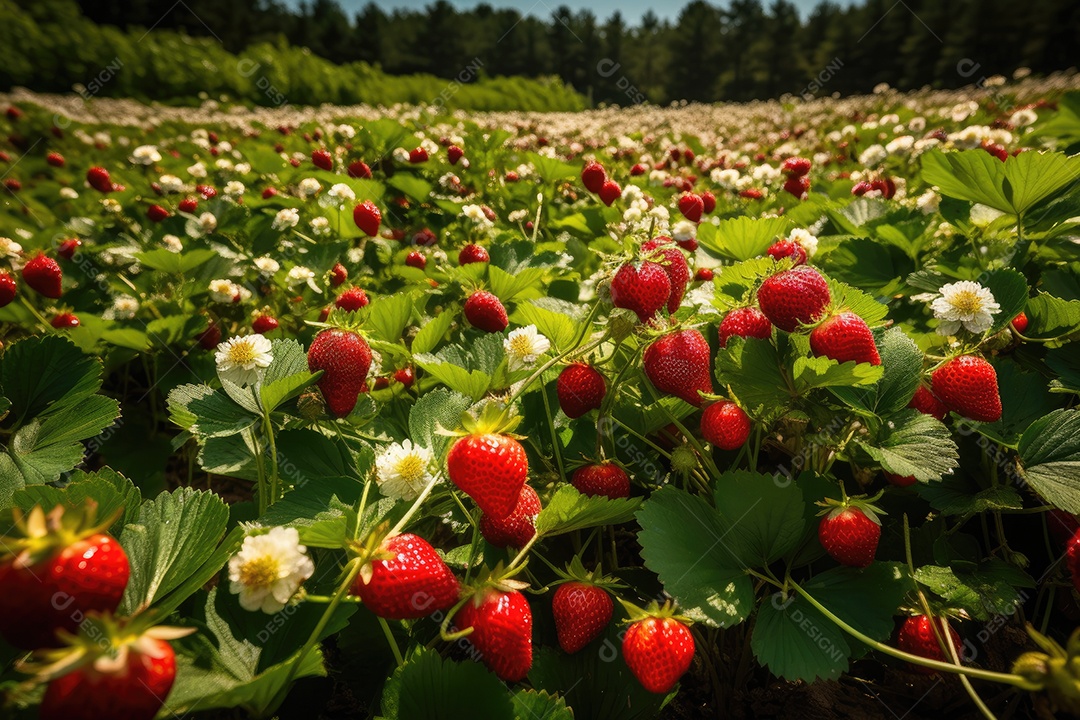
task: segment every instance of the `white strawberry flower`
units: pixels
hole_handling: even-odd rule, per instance
[[[225,195],[232,198],[236,198],[242,196],[246,189],[244,183],[234,180],[226,183],[223,191]]]
[[[260,379],[263,370],[270,365],[273,359],[271,341],[261,334],[233,337],[219,344],[215,355],[218,377],[242,386],[252,385]]]
[[[429,449],[413,444],[411,440],[407,439],[400,443],[392,443],[375,460],[377,482],[382,493],[388,497],[409,501],[415,499],[434,478],[431,469],[434,453]]]
[[[539,357],[550,349],[551,345],[547,337],[539,333],[534,324],[511,331],[504,341],[504,348],[509,361],[510,370],[517,370],[534,364]]]
[[[286,281],[290,288],[302,284],[307,284],[315,293],[321,293],[321,290],[315,282],[315,272],[304,266],[295,266],[289,270],[286,277]]]
[[[954,335],[962,327],[972,333],[979,334],[989,329],[993,323],[993,316],[1001,310],[990,290],[973,281],[961,281],[942,286],[938,297],[930,303],[935,316],[940,322],[936,332],[942,335]]]
[[[165,234],[161,240],[163,246],[171,252],[176,253],[182,252],[183,248],[183,244],[179,237],[173,234]]]
[[[804,249],[808,258],[812,258],[817,251],[818,247],[818,238],[805,229],[798,228],[791,231],[789,235],[788,239],[796,243]]]
[[[321,185],[316,178],[305,178],[298,184],[298,194],[301,198],[306,199],[316,195],[321,189]]]
[[[215,279],[210,282],[208,288],[211,300],[220,303],[231,303],[238,294],[240,289],[238,285],[227,279]]]
[[[59,190],[59,196],[63,199],[69,200],[78,198],[79,196],[78,192],[72,188],[68,187],[64,187]]]
[[[230,593],[238,594],[241,607],[249,611],[259,610],[271,615],[282,610],[299,589],[302,583],[314,573],[314,564],[306,553],[306,546],[299,544],[299,535],[295,528],[274,527],[267,533],[246,537],[239,552],[229,560]]]
[[[145,145],[135,148],[128,160],[133,164],[140,165],[151,165],[161,161],[161,156],[156,147],[151,145]]]
[[[21,244],[7,237],[0,237],[0,256],[17,257],[19,256],[23,249]]]
[[[280,270],[280,264],[274,259],[268,256],[264,256],[259,258],[254,259],[254,265],[259,269],[261,273],[268,275],[272,275]]]
[[[179,193],[183,191],[184,187],[184,183],[179,177],[170,174],[160,175],[159,184],[163,192],[168,193]]]
[[[299,222],[300,219],[298,210],[294,208],[285,208],[277,212],[271,226],[274,231],[280,231],[295,227]]]

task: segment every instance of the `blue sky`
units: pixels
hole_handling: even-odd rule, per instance
[[[686,2],[659,2],[655,0],[593,0],[587,3],[579,0],[508,0],[487,0],[488,4],[501,8],[505,7],[516,8],[521,12],[547,18],[552,9],[563,3],[575,10],[586,7],[590,9],[601,19],[606,19],[616,10],[620,10],[628,22],[635,24],[650,7],[661,18],[675,19]],[[378,0],[376,4],[388,10],[395,8],[422,9],[430,4],[432,0]],[[368,0],[337,0],[351,15],[367,4]],[[804,16],[821,0],[792,0]],[[458,8],[471,8],[478,4],[480,0],[449,0]],[[294,7],[298,6],[301,0],[285,0],[285,4]],[[855,0],[838,0],[839,4],[852,5]],[[768,0],[763,0],[763,4],[768,5]]]

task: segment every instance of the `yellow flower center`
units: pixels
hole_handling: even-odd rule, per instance
[[[397,474],[410,484],[415,484],[422,480],[426,469],[424,461],[417,454],[409,454],[399,460],[395,468]]]
[[[950,304],[962,313],[970,315],[974,314],[980,311],[983,306],[983,302],[978,293],[970,290],[961,290],[954,295],[950,300]]]
[[[279,578],[280,570],[280,565],[277,559],[270,555],[263,555],[247,561],[239,569],[239,579],[242,585],[249,587],[268,587]]]
[[[523,357],[532,354],[533,347],[530,337],[523,335],[519,335],[510,340],[509,345],[509,350],[511,354]]]
[[[255,349],[251,343],[247,342],[240,342],[231,346],[228,353],[228,358],[233,364],[242,365],[253,363],[256,357]]]

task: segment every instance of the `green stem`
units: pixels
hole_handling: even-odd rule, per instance
[[[378,619],[381,627],[393,654],[398,667],[404,665],[404,660],[396,640],[385,618],[379,617]]]
[[[270,494],[269,504],[273,504],[279,499],[282,490],[280,482],[279,471],[279,462],[276,447],[276,439],[270,413],[264,409],[263,422],[264,432],[268,440],[271,459]]]
[[[565,471],[562,456],[558,435],[554,425],[549,398],[546,388],[542,387],[540,391],[543,401],[546,422],[551,435],[552,446],[552,450],[556,463],[559,475],[562,480],[566,479]]]
[[[514,569],[522,561],[529,551],[536,543],[540,538],[540,533],[534,533],[533,537],[521,548],[516,556],[512,560],[507,567],[507,571]]]
[[[268,505],[268,496],[269,494],[266,481],[266,476],[265,463],[262,449],[258,449],[256,453],[256,460],[258,477],[257,478],[257,488],[258,502],[260,515],[266,512]],[[254,430],[250,430],[251,434],[256,447],[261,444]]]
[[[353,530],[353,540],[359,540],[363,525],[363,517],[366,507],[372,482],[372,475],[369,476],[365,483],[361,498],[358,507],[356,525]]]
[[[412,518],[419,509],[424,501],[430,494],[435,485],[439,482],[440,476],[436,474],[416,499],[413,504],[406,513],[391,530],[387,537],[394,536],[400,532]]]

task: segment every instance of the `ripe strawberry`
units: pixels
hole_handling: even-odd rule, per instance
[[[925,414],[931,415],[939,420],[944,420],[950,410],[939,400],[937,399],[929,389],[921,384],[916,390],[908,406],[910,408],[916,409]]]
[[[901,476],[887,471],[883,471],[883,475],[890,484],[897,487],[908,487],[917,483],[915,476]]]
[[[743,410],[735,403],[728,401],[720,401],[707,406],[702,415],[700,426],[702,437],[710,444],[723,450],[733,450],[742,446],[748,438],[751,430],[751,420]]]
[[[983,358],[970,355],[954,357],[932,373],[931,384],[934,395],[948,408],[969,419],[981,422],[996,422],[1002,416],[1002,407],[998,388],[996,370]]]
[[[57,251],[58,256],[63,259],[68,260],[72,259],[75,253],[82,245],[82,241],[77,238],[70,238],[62,241],[59,245]]]
[[[20,181],[14,178],[8,178],[3,181],[5,188],[14,193],[18,192],[22,189],[22,185]]]
[[[268,199],[273,197],[277,195],[278,193],[277,189],[273,187],[266,187],[261,194],[262,199]]]
[[[17,294],[17,285],[15,280],[9,272],[3,271],[0,274],[0,307],[3,307],[11,303],[15,298]]]
[[[707,282],[713,280],[714,274],[712,268],[700,267],[695,271],[694,280],[700,282]]]
[[[50,323],[53,328],[60,329],[69,329],[80,326],[80,322],[77,316],[69,312],[57,313],[51,320]]]
[[[535,521],[542,508],[541,502],[535,490],[527,484],[522,486],[516,506],[506,518],[497,519],[482,513],[479,525],[481,534],[492,545],[502,548],[510,547],[522,548],[536,535]]]
[[[367,164],[360,160],[354,160],[347,167],[347,173],[350,178],[369,179],[373,176],[370,168]]]
[[[209,320],[207,327],[197,338],[201,348],[205,350],[213,350],[221,343],[222,331],[219,325],[212,320]]]
[[[690,279],[689,267],[684,256],[680,250],[676,248],[669,237],[659,236],[642,244],[642,251],[652,256],[658,254],[663,258],[659,263],[668,276],[671,289],[667,304],[668,313],[675,313],[681,304],[685,291]]]
[[[764,197],[763,191],[757,188],[747,188],[740,191],[739,196],[746,199],[759,200]]]
[[[787,179],[783,185],[783,189],[798,199],[805,199],[810,189],[810,183],[809,176],[792,176]]]
[[[937,640],[931,619],[924,614],[906,618],[897,634],[897,647],[903,651],[924,658],[945,662],[952,662],[951,656],[946,656]],[[937,618],[937,622],[940,632],[945,633],[946,627],[959,656],[963,650],[962,641],[958,633],[942,618]],[[936,674],[934,669],[911,663],[908,669],[923,674]]]
[[[646,173],[647,169],[645,165],[640,163],[637,163],[631,167],[630,172],[630,176],[640,176]]]
[[[520,681],[526,676],[532,665],[532,614],[526,597],[517,591],[504,592],[496,589],[487,589],[479,592],[461,608],[454,621],[455,626],[461,629],[474,628],[468,639],[479,653],[484,664],[506,683]]]
[[[312,151],[311,156],[312,162],[316,167],[325,171],[331,171],[333,168],[333,157],[327,150],[323,149]]]
[[[613,203],[621,197],[622,193],[621,187],[615,180],[606,180],[602,186],[599,192],[600,199],[605,205],[610,207]]]
[[[423,618],[437,611],[446,610],[457,602],[460,592],[460,584],[450,569],[427,541],[413,534],[405,533],[384,540],[370,564],[370,574],[364,568],[351,589],[375,615],[394,620]]]
[[[270,315],[264,314],[260,314],[252,321],[252,328],[255,333],[264,334],[271,332],[279,327],[279,323],[277,319]]]
[[[89,185],[96,190],[103,193],[110,193],[113,189],[113,184],[107,170],[103,168],[95,166],[90,168],[87,173],[86,178]]]
[[[154,204],[147,209],[147,217],[153,222],[160,222],[169,217],[170,213],[160,205]]]
[[[311,372],[325,371],[317,382],[332,416],[345,417],[352,411],[360,394],[363,390],[372,359],[371,349],[366,341],[357,333],[345,330],[327,329],[322,331],[314,338],[308,351],[308,367]]]
[[[560,407],[567,416],[573,419],[578,418],[590,411],[600,407],[606,392],[606,383],[603,376],[594,367],[582,362],[578,362],[567,366],[559,375],[556,388]]]
[[[477,433],[458,438],[447,455],[448,476],[454,485],[471,497],[485,514],[495,519],[507,518],[517,506],[528,474],[528,458],[520,442],[509,436],[493,433]]]
[[[630,497],[630,478],[622,467],[610,461],[604,461],[599,463],[582,466],[575,471],[571,479],[571,483],[575,489],[587,496],[604,497],[615,499]]]
[[[767,252],[773,259],[778,261],[786,257],[790,257],[795,265],[802,265],[806,263],[807,257],[807,252],[802,246],[792,240],[782,239],[777,241],[767,249]]]
[[[340,263],[335,263],[330,272],[330,283],[332,287],[338,287],[344,283],[348,278],[348,270]]]
[[[816,269],[806,266],[800,266],[782,272],[767,278],[762,284],[758,292],[758,299],[762,312],[774,325],[788,332],[795,332],[801,324],[809,324],[821,315],[831,300],[829,288],[823,276]]]
[[[173,685],[176,674],[175,654],[169,643],[155,636],[155,628],[139,637],[127,639],[115,663],[103,655],[92,661],[87,660],[69,672],[49,681],[39,711],[41,720],[91,720],[108,717],[117,720],[152,720],[162,707]]]
[[[422,270],[426,269],[427,260],[424,254],[419,251],[413,250],[408,253],[405,260],[405,265]]]
[[[430,246],[435,245],[438,241],[438,239],[434,232],[429,228],[423,228],[412,235],[412,243],[417,246]]]
[[[625,264],[619,268],[611,282],[611,298],[614,306],[634,311],[641,323],[647,322],[669,301],[672,289],[670,279],[664,267],[656,263],[645,261],[639,265]]]
[[[195,189],[197,194],[201,195],[205,200],[209,200],[213,198],[217,195],[216,189],[212,186],[208,185],[198,184]]]
[[[365,200],[354,208],[353,216],[354,221],[358,228],[366,234],[371,237],[377,236],[382,217],[379,208],[370,200]]]
[[[613,614],[613,602],[610,595],[601,587],[576,581],[572,581],[559,585],[552,597],[552,609],[559,644],[563,651],[569,654],[577,653],[601,634],[610,622]]]
[[[716,204],[716,199],[714,194],[709,191],[705,191],[699,194],[703,204],[703,210],[704,214],[710,214],[715,210]]]
[[[873,335],[866,323],[861,317],[849,311],[845,311],[829,318],[816,327],[810,334],[810,344],[813,355],[820,357],[824,356],[842,363],[850,361],[875,365],[881,365],[880,356],[874,341]]]
[[[1024,312],[1020,312],[1017,316],[1014,317],[1010,324],[1011,326],[1017,333],[1022,334],[1026,331],[1029,323],[1029,319]]]
[[[1072,583],[1077,592],[1080,592],[1080,530],[1078,528],[1066,544],[1066,566],[1069,572]],[[1048,520],[1048,525],[1053,527],[1054,523]],[[1075,518],[1070,518],[1075,525]]]
[[[198,202],[195,198],[185,198],[178,203],[178,210],[185,213],[193,213],[197,210]]]
[[[830,556],[843,565],[860,568],[867,567],[874,559],[881,533],[880,523],[867,515],[860,507],[852,506],[835,508],[821,519],[818,530],[819,541]]]
[[[334,304],[338,308],[347,311],[355,311],[361,309],[369,304],[369,300],[364,290],[357,287],[352,287],[341,293],[336,299]]]
[[[712,393],[712,385],[710,373],[710,349],[703,335],[697,329],[685,329],[662,336],[646,347],[643,356],[643,366],[647,377],[658,390],[674,395],[695,406],[700,406],[702,401],[699,392]]]
[[[470,243],[461,248],[458,258],[459,265],[464,265],[483,262],[489,262],[490,257],[487,251],[484,247],[474,243]]]
[[[65,158],[60,153],[54,152],[50,152],[46,158],[47,164],[54,167],[63,167],[65,164]]]
[[[678,199],[678,209],[685,218],[695,223],[699,222],[704,211],[704,203],[701,197],[692,193],[685,193]]]
[[[422,147],[417,147],[409,152],[409,162],[412,164],[420,164],[428,161],[429,157],[427,151]]]
[[[781,166],[781,171],[789,177],[801,177],[807,175],[811,168],[811,160],[799,157],[790,157],[785,159]]]
[[[405,387],[411,387],[411,386],[415,380],[415,373],[412,367],[398,368],[394,373],[394,379]]]
[[[682,623],[672,618],[649,617],[630,624],[623,639],[622,650],[627,666],[645,689],[653,693],[667,693],[690,667],[695,651],[695,644],[689,629]]]
[[[507,327],[508,323],[507,313],[501,301],[492,293],[485,291],[474,291],[464,303],[464,314],[466,319],[472,326],[487,332],[501,332]]]
[[[27,285],[36,292],[48,298],[55,299],[62,296],[62,272],[58,264],[54,259],[50,258],[40,252],[22,268],[22,276]]]
[[[598,195],[607,180],[606,172],[602,166],[596,162],[589,162],[584,167],[581,174],[581,179],[587,190]]]
[[[720,346],[725,348],[729,337],[736,336],[745,338],[750,337],[767,340],[771,338],[773,326],[767,317],[757,307],[744,307],[729,311],[719,325],[718,332]]]
[[[25,518],[16,514],[16,527],[23,532],[21,537],[5,537],[2,547],[10,553],[0,559],[0,634],[10,644],[18,648],[33,649],[58,646],[56,631],[61,629],[74,634],[88,611],[111,612],[119,605],[130,575],[129,559],[118,542],[99,528],[88,527],[89,514],[85,517],[59,506],[47,515],[37,506]]]
[[[464,155],[463,149],[455,145],[452,145],[447,148],[447,157],[450,164],[456,165]]]

